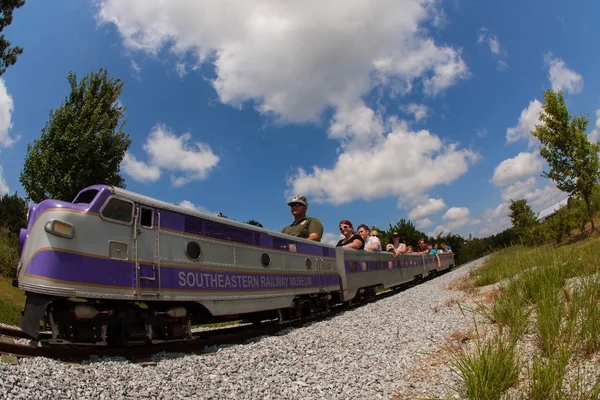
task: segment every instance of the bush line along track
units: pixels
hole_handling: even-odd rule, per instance
[[[318,314],[305,318],[288,321],[280,324],[272,321],[263,323],[257,326],[245,325],[215,329],[197,333],[191,339],[136,347],[101,347],[92,345],[88,347],[67,345],[40,346],[24,332],[20,329],[0,326],[0,354],[8,354],[18,357],[45,357],[64,361],[77,362],[95,357],[122,357],[132,360],[146,360],[155,354],[162,352],[170,352],[194,354],[203,352],[207,347],[231,344],[240,344],[261,336],[272,335],[289,328],[300,326],[330,318],[342,312],[349,311],[364,305],[386,298],[411,287],[418,283],[433,278],[429,277],[421,281],[404,284],[377,295],[373,298],[348,305],[337,305],[327,312]],[[30,339],[34,344],[26,345],[14,343],[12,339]],[[442,274],[451,270],[444,270],[436,275]],[[49,339],[50,335],[42,335],[42,341],[45,336]]]

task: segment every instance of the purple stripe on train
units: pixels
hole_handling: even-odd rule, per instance
[[[210,271],[198,269],[171,267],[163,267],[160,271],[160,280],[161,288],[167,290],[229,291],[248,291],[305,288],[324,286],[339,286],[339,276],[334,273],[320,275],[316,274],[288,273],[251,273],[239,271]],[[134,263],[117,260],[112,260],[92,257],[76,254],[51,251],[47,250],[36,254],[27,267],[26,273],[35,276],[69,282],[93,285],[104,285],[131,289],[135,287],[135,268]],[[152,275],[152,267],[148,265],[141,265],[141,275],[148,277]],[[155,282],[142,279],[141,284],[142,288],[152,288]]]
[[[414,259],[392,260],[371,261],[349,260],[345,261],[345,272],[362,272],[385,269],[391,269],[406,268],[425,265],[424,262],[423,257],[419,256],[409,256]],[[424,261],[429,262],[428,257]],[[435,258],[431,259],[435,261]]]

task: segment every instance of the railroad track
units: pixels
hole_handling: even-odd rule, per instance
[[[325,320],[345,311],[349,311],[370,303],[386,298],[415,285],[412,283],[403,285],[395,290],[390,290],[378,294],[375,298],[357,303],[349,306],[335,306],[328,312],[280,324],[275,321],[264,322],[256,326],[250,325],[242,325],[198,332],[191,339],[177,342],[162,343],[135,347],[115,347],[60,345],[49,346],[33,340],[24,332],[17,328],[0,327],[0,354],[9,354],[19,358],[36,357],[45,357],[70,362],[76,362],[99,357],[123,357],[137,362],[149,360],[153,355],[163,352],[171,352],[191,354],[197,354],[212,346],[217,346],[229,344],[241,344],[253,339],[263,336],[276,334],[286,329],[298,327]],[[32,344],[23,344],[15,343],[13,339],[30,339]]]

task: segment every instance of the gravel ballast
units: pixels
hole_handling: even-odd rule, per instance
[[[447,285],[479,264],[480,260],[392,296],[326,320],[296,329],[289,329],[276,336],[260,338],[251,343],[215,348],[201,355],[161,354],[154,357],[155,365],[143,366],[121,359],[98,359],[77,366],[42,358],[22,359],[20,365],[0,364],[0,397],[11,399],[32,399],[90,398],[109,399],[135,398],[254,399],[379,399],[447,396],[455,381],[449,368],[441,362],[438,368],[423,370],[421,359],[433,356],[454,332],[464,330],[470,321],[452,301],[460,297],[463,293],[446,289]]]

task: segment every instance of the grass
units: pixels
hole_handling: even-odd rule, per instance
[[[517,245],[494,255],[480,268],[469,275],[476,287],[500,283],[491,303],[480,305],[480,313],[498,327],[499,334],[490,340],[478,337],[474,351],[460,350],[453,357],[453,369],[461,379],[460,394],[473,399],[485,398],[497,398],[517,381],[501,365],[501,358],[517,372],[520,368],[513,363],[513,359],[519,359],[521,364],[530,371],[519,385],[524,397],[530,399],[596,399],[600,393],[600,378],[596,378],[595,383],[583,385],[584,375],[570,373],[600,350],[600,264],[596,257],[598,238],[591,238],[568,246],[527,248]],[[524,341],[527,333],[534,338],[535,351],[531,354],[511,355],[517,345]],[[498,391],[495,397],[490,392],[492,387]],[[505,328],[509,328],[509,335],[503,334]],[[491,376],[491,371],[495,371],[495,376]]]
[[[5,324],[14,325],[18,325],[21,311],[22,311],[25,303],[25,296],[23,291],[12,286],[12,279],[0,276],[0,322]]]
[[[459,394],[467,398],[486,400],[499,399],[503,393],[516,383],[518,376],[518,357],[514,343],[509,342],[501,336],[497,336],[490,340],[476,339],[475,344],[475,350],[472,352],[458,351],[454,353],[451,363],[453,370],[459,377],[462,384],[459,389]]]

